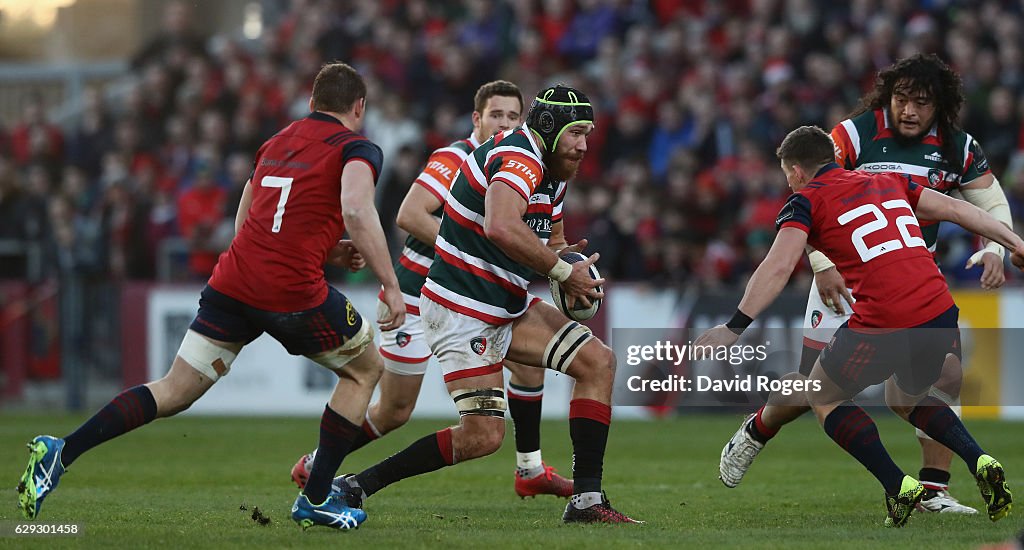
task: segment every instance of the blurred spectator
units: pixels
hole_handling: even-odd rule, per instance
[[[59,175],[59,169],[64,152],[64,139],[62,130],[47,120],[46,106],[41,95],[34,93],[25,98],[21,120],[11,130],[11,147],[15,163],[22,169],[33,163],[46,166],[53,178]]]
[[[590,59],[594,56],[600,43],[605,37],[617,32],[618,17],[617,10],[613,3],[605,0],[579,0],[577,10],[564,33],[559,39],[558,50],[564,56],[569,65],[575,65]]]
[[[227,195],[226,191],[218,186],[214,178],[213,167],[205,162],[200,162],[196,168],[194,180],[191,187],[182,192],[179,196],[177,206],[179,232],[189,243],[189,272],[196,280],[209,278],[220,253],[223,249],[215,238],[225,211]]]
[[[50,256],[52,260],[47,264],[62,274],[90,274],[97,268],[96,257],[95,228],[92,220],[76,207],[73,197],[65,193],[57,193],[50,200],[48,204],[49,224],[51,228]]]
[[[27,257],[20,247],[28,241],[26,200],[17,178],[17,174],[10,159],[0,154],[0,279],[11,278],[26,278]]]
[[[193,25],[192,4],[183,0],[173,0],[165,5],[160,30],[135,56],[131,64],[136,70],[155,62],[177,72],[183,72],[186,61],[190,56],[204,54],[204,40]]]
[[[30,241],[35,240],[44,241],[51,235],[47,203],[54,186],[54,181],[49,170],[42,165],[34,164],[27,169],[25,180],[25,193],[22,205],[24,209],[25,223],[25,237]]]
[[[8,157],[0,155],[0,239],[13,239],[24,240],[27,236],[25,224],[26,207],[23,205],[24,195],[17,178],[17,173]]]
[[[366,115],[366,134],[376,143],[380,146],[385,160],[379,180],[386,180],[393,168],[393,160],[404,146],[414,146],[422,151],[422,133],[419,125],[406,115],[404,106],[398,97],[389,95],[381,100],[379,107],[374,107],[372,100],[368,100],[368,107]],[[466,104],[472,104],[472,94]]]
[[[90,177],[94,178],[99,175],[101,168],[101,160],[103,156],[113,145],[113,125],[111,116],[104,101],[103,90],[97,87],[89,87],[83,94],[83,110],[80,122],[69,136],[67,158],[69,164],[81,168]]]
[[[966,127],[983,146],[985,154],[994,173],[1000,175],[1005,173],[1011,157],[1017,150],[1021,127],[1019,114],[1015,110],[1015,100],[1012,92],[1008,87],[1000,86],[994,89],[989,96],[985,110],[968,120]]]
[[[691,148],[695,145],[697,136],[697,127],[694,119],[685,115],[680,107],[673,101],[666,101],[659,106],[657,121],[651,139],[648,160],[653,175],[660,179],[665,176],[670,158],[678,150]]]

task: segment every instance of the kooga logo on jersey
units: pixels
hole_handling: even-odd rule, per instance
[[[869,163],[861,166],[860,169],[872,172],[903,172],[904,170],[903,165],[898,163]]]

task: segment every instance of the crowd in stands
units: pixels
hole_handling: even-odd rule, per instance
[[[234,212],[258,145],[288,122],[305,115],[312,79],[323,62],[342,59],[358,68],[368,81],[368,112],[364,133],[383,148],[386,165],[378,183],[379,207],[395,248],[403,236],[393,222],[399,203],[431,150],[469,135],[473,94],[480,84],[499,77],[518,83],[528,99],[546,84],[563,81],[586,91],[594,103],[597,119],[588,154],[567,198],[565,224],[570,240],[586,236],[601,255],[601,271],[612,278],[666,285],[734,286],[743,283],[773,242],[775,216],[789,193],[773,152],[787,131],[805,123],[830,128],[850,113],[882,67],[917,51],[938,52],[962,76],[968,100],[962,112],[962,126],[979,140],[1010,200],[1015,220],[1024,220],[1024,52],[1020,40],[1024,25],[1019,1],[904,0],[829,2],[810,0],[266,0],[262,38],[249,41],[236,32],[204,36],[192,30],[201,5],[170,3],[160,32],[131,59],[131,92],[114,98],[98,87],[87,90],[80,117],[59,127],[47,119],[54,106],[30,96],[20,118],[0,122],[0,238],[43,243],[50,273],[71,272],[116,280],[155,278],[159,243],[177,236],[189,247],[181,272],[194,281],[204,280],[231,237]],[[953,227],[944,228],[939,253],[945,270],[955,284],[975,287],[981,272],[961,269],[978,242]]]

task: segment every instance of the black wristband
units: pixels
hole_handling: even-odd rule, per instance
[[[746,328],[753,322],[753,319],[737,309],[732,318],[726,323],[726,327],[737,335],[741,335]]]

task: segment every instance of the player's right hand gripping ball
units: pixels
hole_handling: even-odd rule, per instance
[[[602,300],[590,298],[591,306],[586,308],[578,298],[571,310],[568,305],[568,297],[558,282],[552,279],[550,283],[551,293],[554,303],[559,310],[569,318],[576,321],[584,321],[593,317],[599,310]],[[559,257],[571,264],[587,260],[586,256],[577,252],[565,252]],[[592,279],[599,279],[600,275],[595,265],[589,265],[589,273]],[[603,293],[602,287],[598,286],[596,290]]]

